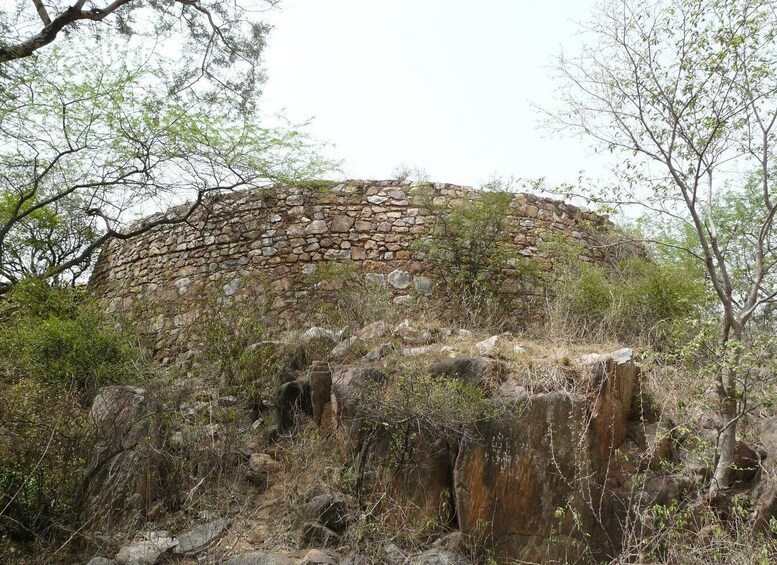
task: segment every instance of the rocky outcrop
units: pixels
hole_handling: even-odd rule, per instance
[[[592,415],[594,441],[600,464],[606,465],[615,449],[621,445],[625,439],[628,431],[627,423],[638,382],[638,368],[635,362],[633,350],[625,348],[606,356],[589,356],[586,360],[590,365],[591,382],[586,383],[590,393],[594,395],[594,401]]]
[[[342,432],[361,456],[361,466],[377,471],[377,484],[399,504],[406,504],[419,518],[446,521],[456,520],[462,533],[501,560],[516,559],[532,562],[575,560],[586,550],[602,558],[617,552],[620,536],[618,518],[621,507],[607,486],[614,451],[624,442],[639,372],[632,350],[626,349],[605,355],[588,356],[578,361],[577,378],[572,390],[530,395],[521,387],[484,386],[489,381],[500,382],[506,369],[496,360],[476,357],[460,357],[434,363],[429,374],[457,378],[494,394],[485,415],[472,432],[458,439],[447,436],[434,436],[429,430],[421,429],[406,435],[401,452],[397,453],[398,440],[377,427],[365,430],[359,398],[365,388],[382,386],[386,376],[363,368],[334,369],[332,392],[333,415]]]
[[[359,402],[360,395],[372,387],[380,386],[387,377],[382,371],[366,367],[345,366],[337,368],[332,372],[331,404],[333,424],[340,436],[342,438],[358,449],[362,442],[363,436],[362,424],[365,416],[364,409]]]
[[[160,406],[141,388],[117,385],[101,388],[92,404],[90,415],[95,431],[95,442],[87,462],[83,487],[83,516],[93,523],[105,527],[135,524],[142,520],[160,495],[160,484],[159,455],[162,442],[162,418]]]
[[[497,417],[489,418],[478,424],[477,441],[467,441],[460,446],[455,468],[456,507],[461,531],[491,547],[497,558],[537,562],[574,560],[584,548],[601,557],[618,550],[617,502],[609,497],[605,485],[612,454],[625,439],[632,400],[638,381],[638,370],[632,350],[624,349],[608,355],[583,359],[584,370],[576,393],[558,392],[530,395],[520,392],[513,397],[492,400],[500,409]]]
[[[578,557],[571,540],[581,541],[594,534],[600,545],[603,540],[589,504],[597,500],[597,485],[589,479],[593,471],[590,450],[593,446],[587,424],[588,404],[585,398],[560,392],[509,399],[498,417],[481,422],[478,427],[478,441],[465,442],[461,447],[455,468],[456,507],[461,531],[490,546],[497,558],[539,562],[555,559],[561,562]],[[559,542],[550,543],[555,531]]]

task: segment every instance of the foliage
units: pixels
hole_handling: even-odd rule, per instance
[[[299,334],[290,330],[294,321],[286,319],[286,326],[271,305],[275,297],[265,280],[254,278],[240,280],[241,290],[234,295],[216,295],[208,297],[197,305],[196,317],[190,328],[189,349],[178,359],[204,382],[217,386],[220,394],[233,395],[244,400],[252,409],[262,410],[275,405],[278,386],[297,378],[309,359],[320,359],[323,352],[317,350],[322,344],[315,340],[305,343],[299,339]]]
[[[14,381],[0,380],[0,491],[0,531],[17,539],[32,540],[38,538],[46,539],[59,533],[51,529],[74,521],[73,503],[76,498],[91,434],[86,411],[73,391],[44,383],[32,377],[23,377]]]
[[[742,186],[732,184],[726,191],[714,195],[710,205],[710,214],[719,230],[719,243],[725,251],[732,282],[732,294],[737,303],[746,302],[751,280],[759,258],[757,235],[763,223],[762,188],[762,173],[756,172],[749,175]],[[659,242],[656,251],[662,261],[673,263],[697,276],[706,271],[697,258],[703,254],[702,245],[696,232],[688,223],[675,218],[645,214],[638,221],[640,230],[653,240]],[[777,241],[770,229],[764,236],[761,262],[772,263],[777,259]],[[762,329],[766,329],[774,321],[772,317],[773,309],[766,304],[754,313],[753,318]],[[774,288],[777,283],[774,272],[766,271],[763,275],[763,288]]]
[[[646,562],[666,564],[675,563],[694,565],[720,564],[765,565],[772,563],[777,552],[777,547],[773,537],[753,532],[748,521],[749,508],[742,501],[734,498],[732,505],[732,512],[728,521],[724,522],[708,508],[694,506],[676,500],[667,505],[652,505],[645,508],[634,518],[625,541],[623,556],[629,555],[634,562]]]
[[[454,309],[471,322],[483,317],[484,311],[505,309],[504,298],[500,293],[500,286],[505,280],[504,272],[509,268],[512,272],[511,277],[530,288],[539,278],[537,266],[518,253],[515,246],[504,240],[505,230],[510,220],[513,196],[499,180],[486,185],[478,196],[449,203],[447,199],[439,203],[432,185],[422,184],[415,189],[425,210],[433,219],[430,235],[416,242],[416,248],[434,268]]]
[[[392,303],[392,295],[389,289],[368,281],[355,263],[350,261],[343,262],[321,262],[316,265],[316,270],[304,278],[307,287],[306,306],[309,320],[331,327],[357,330],[375,320],[391,321],[401,314]]]
[[[316,176],[329,165],[315,156],[315,147],[298,131],[263,127],[254,119],[239,118],[226,94],[206,102],[159,95],[159,73],[150,67],[133,68],[134,52],[121,52],[101,58],[74,47],[83,56],[71,61],[61,49],[54,49],[45,57],[17,62],[20,72],[4,77],[0,91],[0,222],[0,284],[9,285],[29,275],[77,278],[89,265],[91,254],[111,237],[129,238],[159,225],[186,221],[207,194]],[[172,213],[128,226],[127,222],[143,210],[168,206],[189,198],[190,202]]]
[[[663,350],[678,350],[693,334],[686,331],[692,323],[709,314],[710,297],[703,276],[671,262],[635,257],[621,259],[611,268],[590,263],[580,259],[578,253],[572,253],[559,259],[554,270],[556,276],[550,284],[549,322],[553,332],[571,337],[598,340],[612,339],[632,344],[642,343],[645,347],[653,347]]]
[[[0,530],[15,538],[46,544],[77,524],[75,503],[91,438],[88,411],[89,402],[98,387],[117,382],[142,381],[146,365],[144,355],[134,344],[134,338],[116,328],[80,289],[53,286],[35,278],[22,281],[0,300],[0,450]]]
[[[487,409],[483,390],[459,378],[436,376],[420,373],[407,373],[398,375],[384,384],[377,384],[364,391],[360,403],[368,421],[382,430],[398,436],[406,435],[408,430],[413,433],[430,432],[434,438],[447,437],[452,439],[471,435],[475,424],[483,416]]]
[[[144,354],[134,346],[133,338],[115,327],[95,305],[89,302],[79,290],[49,286],[39,279],[29,279],[13,288],[2,305],[4,322],[0,327],[0,373],[5,380],[27,379],[66,391],[72,387],[86,398],[101,386],[115,382],[121,382],[137,376]]]
[[[195,94],[204,99],[227,91],[244,112],[251,112],[256,100],[257,86],[263,79],[260,61],[270,27],[260,19],[264,11],[277,4],[277,0],[250,0],[197,2],[189,0],[165,1],[118,0],[99,2],[52,0],[45,2],[15,0],[0,8],[0,73],[9,72],[9,67],[23,59],[34,55],[45,56],[49,50],[43,48],[53,42],[57,45],[88,45],[93,53],[132,43],[144,45],[144,58],[137,62],[137,67],[148,65],[159,69],[165,76],[163,91],[173,95]],[[70,57],[79,57],[75,52]]]

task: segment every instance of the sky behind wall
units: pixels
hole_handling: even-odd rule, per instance
[[[550,183],[576,182],[581,171],[588,177],[606,177],[606,161],[591,150],[586,141],[557,134],[541,127],[542,116],[531,104],[548,105],[556,87],[550,67],[561,50],[573,54],[580,46],[579,23],[590,20],[595,0],[285,0],[282,9],[269,17],[274,26],[264,60],[268,76],[263,95],[263,110],[267,115],[281,111],[294,122],[312,120],[309,131],[330,144],[329,155],[343,160],[343,176],[350,178],[389,178],[400,164],[425,169],[432,180],[478,186],[493,177],[547,178]]]

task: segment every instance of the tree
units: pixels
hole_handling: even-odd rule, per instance
[[[260,60],[269,26],[257,18],[264,11],[276,5],[278,0],[91,0],[10,0],[7,7],[0,7],[0,73],[9,62],[32,56],[48,45],[65,36],[82,42],[110,38],[114,41],[135,38],[146,40],[149,49],[154,51],[153,62],[167,68],[170,88],[175,91],[185,90],[198,82],[206,82],[220,90],[230,90],[238,95],[243,105],[252,103],[257,85],[262,79]]]
[[[720,305],[720,343],[728,358],[716,373],[722,425],[718,439],[718,459],[709,491],[712,498],[728,485],[735,447],[737,423],[746,411],[738,368],[749,322],[777,297],[774,281],[777,245],[773,229],[777,207],[774,194],[777,111],[777,3],[771,0],[612,0],[605,3],[587,32],[591,40],[577,59],[561,57],[557,68],[565,86],[561,110],[552,113],[558,125],[590,137],[600,148],[625,155],[617,187],[602,197],[614,202],[644,206],[648,213],[674,219],[693,233],[696,244],[681,248],[703,265]],[[747,202],[736,217],[723,217],[714,210],[726,198]],[[735,181],[756,170],[745,191]]]
[[[210,193],[265,185],[290,179],[315,177],[328,167],[326,162],[317,157],[315,145],[297,131],[262,127],[249,116],[235,113],[230,92],[200,100],[193,97],[164,96],[156,68],[135,64],[131,50],[106,58],[71,47],[67,54],[56,48],[45,55],[14,62],[13,72],[6,75],[0,97],[0,292],[28,275],[76,279],[88,266],[90,257],[108,238],[130,238],[162,224],[185,222]],[[145,222],[130,224],[131,218],[189,199],[189,204],[174,214],[160,214]]]

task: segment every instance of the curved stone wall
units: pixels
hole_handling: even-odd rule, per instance
[[[305,284],[322,264],[347,261],[372,281],[392,289],[398,302],[406,302],[413,291],[429,291],[434,273],[413,251],[413,242],[428,233],[433,219],[409,182],[352,180],[340,183],[322,183],[238,192],[211,198],[186,223],[158,228],[130,241],[113,240],[104,247],[89,284],[107,300],[111,310],[141,318],[155,336],[156,349],[164,354],[184,347],[184,329],[196,318],[198,307],[207,296],[242,296],[253,278],[267,283],[273,294],[272,307],[282,317],[292,317],[306,294]],[[606,219],[569,204],[528,194],[515,194],[510,204],[510,222],[503,236],[525,256],[545,260],[537,246],[544,235],[554,231],[582,244],[585,258],[595,261],[603,259],[602,251],[592,247],[597,231],[609,224]],[[467,187],[439,183],[433,185],[435,204],[455,205],[459,200],[477,198],[479,192]],[[510,286],[510,267],[505,267],[505,291],[520,292]]]

